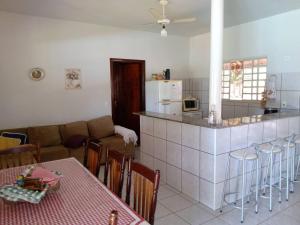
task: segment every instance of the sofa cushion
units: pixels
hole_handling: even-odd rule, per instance
[[[72,149],[82,147],[84,142],[87,138],[87,136],[79,135],[74,135],[70,137],[64,142],[64,146]]]
[[[44,147],[40,149],[40,157],[42,162],[50,161],[55,160],[67,158],[69,157],[69,153],[67,148],[62,145],[58,145],[56,146]]]
[[[59,130],[59,127],[54,125],[55,126],[50,126],[32,127],[28,128],[28,134],[29,142],[32,143],[39,143],[41,147],[53,146],[60,145],[61,143],[61,138]]]
[[[76,122],[70,123],[60,126],[60,128],[64,144],[70,137],[77,135],[79,135],[87,137],[89,136],[89,132],[88,130],[87,123],[84,121],[80,121]]]
[[[114,125],[111,116],[106,116],[98,118],[88,121],[88,127],[90,135],[90,136],[98,139],[114,135]]]

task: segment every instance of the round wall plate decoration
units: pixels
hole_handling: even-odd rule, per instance
[[[39,68],[35,68],[31,69],[31,70],[29,75],[31,79],[35,81],[39,81],[43,79],[45,77],[45,73],[43,69]]]

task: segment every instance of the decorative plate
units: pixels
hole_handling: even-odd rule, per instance
[[[29,75],[31,79],[35,81],[39,81],[43,79],[45,77],[45,73],[43,69],[39,68],[33,68],[32,70],[31,68],[30,74],[31,75]]]

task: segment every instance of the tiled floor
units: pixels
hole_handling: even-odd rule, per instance
[[[229,208],[225,208],[221,214],[219,211],[214,211],[182,194],[178,192],[168,185],[160,185],[158,195],[158,199],[155,217],[155,225],[211,225],[241,225],[240,220],[240,210]],[[251,208],[245,211],[245,220],[243,224],[248,225],[300,225],[300,183],[296,183],[295,188],[295,193],[291,194],[289,202],[283,200],[280,205],[274,197],[274,204],[273,211],[269,213],[268,206],[268,200],[262,198],[260,201],[259,214],[254,214],[254,208]],[[136,160],[139,160],[139,151],[136,151]],[[278,196],[274,194],[276,198]]]
[[[155,225],[210,225],[240,225],[240,211],[232,208],[226,208],[222,214],[218,211],[214,211],[178,192],[167,185],[162,185],[159,190],[155,221]],[[245,220],[243,224],[248,225],[255,225],[259,224],[264,225],[300,225],[300,184],[296,184],[296,189],[295,193],[290,195],[290,199],[288,202],[284,201],[279,205],[274,197],[274,207],[272,212],[269,212],[268,207],[268,201],[262,199],[260,203],[259,213],[255,214],[253,209],[251,208],[245,211]]]

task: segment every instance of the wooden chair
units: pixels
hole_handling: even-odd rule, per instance
[[[160,174],[159,170],[154,171],[138,163],[132,161],[132,159],[129,159],[129,165],[127,181],[126,199],[126,203],[130,206],[130,200],[131,188],[133,185],[133,209],[146,220],[152,225],[154,224],[154,217],[156,208],[158,188],[159,186]],[[133,184],[131,183],[133,179]]]
[[[122,196],[123,183],[124,179],[125,163],[125,155],[114,150],[107,148],[106,153],[106,159],[104,177],[104,183],[107,187],[108,185],[108,176],[110,173],[109,180],[109,189],[121,198]]]
[[[112,225],[117,225],[118,223],[118,211],[114,210],[112,210],[109,217],[109,223],[107,224]]]
[[[84,158],[84,166],[94,175],[98,178],[99,177],[100,167],[100,163],[102,150],[102,146],[101,143],[97,143],[89,140],[87,140],[84,145],[84,149],[85,153]]]
[[[0,150],[0,169],[8,168],[13,167],[26,165],[38,163],[40,162],[40,149],[39,145],[29,144],[24,144],[26,145],[21,145],[11,148],[3,150]]]

